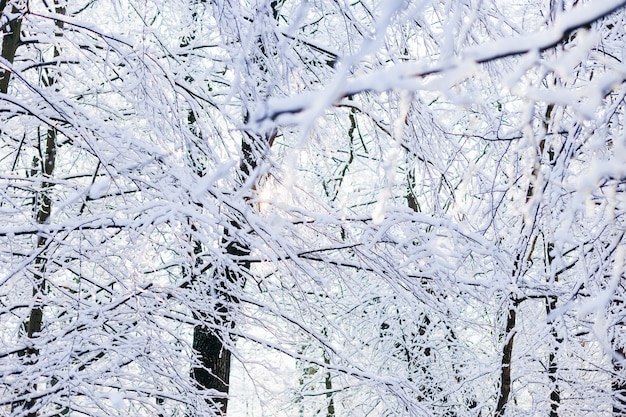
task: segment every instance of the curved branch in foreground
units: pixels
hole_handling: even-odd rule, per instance
[[[335,80],[331,84],[336,87],[324,90],[307,93],[291,97],[268,100],[263,111],[254,118],[257,124],[276,122],[282,125],[292,125],[318,116],[329,106],[344,98],[367,92],[382,92],[394,89],[416,90],[422,87],[421,83],[416,83],[416,79],[431,75],[460,70],[474,64],[482,64],[508,57],[521,55],[531,52],[541,52],[554,47],[563,42],[574,31],[599,20],[626,6],[626,0],[597,0],[583,6],[579,6],[559,16],[548,29],[491,42],[469,48],[456,57],[430,65],[426,63],[409,63],[399,64],[384,70],[375,72],[367,76],[341,82]]]

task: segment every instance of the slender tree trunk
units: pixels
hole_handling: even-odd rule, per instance
[[[494,416],[499,417],[503,416],[510,397],[512,386],[511,374],[512,368],[512,357],[515,337],[516,315],[516,309],[522,301],[511,299],[512,305],[507,314],[505,330],[505,343],[502,350],[501,363],[500,386],[498,398]],[[556,328],[552,326],[551,331],[555,344],[550,350],[548,361],[548,374],[551,389],[550,398],[551,409],[549,417],[558,417],[557,413],[560,402],[560,391],[557,380],[558,366],[556,360],[560,341]],[[523,273],[524,261],[531,261],[534,253],[538,237],[536,236],[532,240],[532,231],[524,233],[525,241],[530,248],[527,255],[520,251],[515,261],[512,275],[513,279]],[[533,180],[538,180],[541,167],[540,163],[547,143],[543,138],[539,144],[537,159],[531,174],[531,180],[527,190],[525,204],[531,204],[535,194],[536,188],[540,184],[534,184]],[[548,241],[544,255],[545,274],[550,273],[550,267],[554,258],[551,254],[554,245]],[[546,110],[544,122],[544,134],[548,131],[554,105],[550,103]],[[557,298],[553,296],[548,296],[545,305],[547,314],[549,314],[556,308]],[[550,163],[554,160],[554,151],[549,147],[548,152],[548,159]]]
[[[548,360],[548,375],[551,389],[550,396],[550,417],[558,417],[558,409],[560,405],[560,390],[558,380],[558,370],[557,355],[560,345],[563,340],[559,336],[557,330],[553,324],[550,331],[554,344],[550,349]],[[557,298],[553,296],[549,296],[546,300],[546,314],[549,315],[556,309]]]
[[[511,393],[511,375],[512,355],[513,351],[516,321],[516,308],[514,307],[509,309],[507,317],[505,334],[507,338],[503,347],[501,363],[500,386],[500,390],[494,416],[499,417],[503,416]]]
[[[611,342],[614,350],[612,360],[613,373],[612,374],[612,413],[613,417],[626,417],[626,349],[620,339],[617,335],[626,324],[623,320],[619,320],[615,325],[614,332]],[[612,306],[611,310],[621,313],[624,308],[623,297],[618,297],[611,302]]]
[[[416,187],[416,175],[414,169],[407,169],[406,178],[406,199],[407,205],[414,213],[420,213],[421,209],[418,198],[415,191]],[[435,393],[440,393],[450,391],[440,383],[434,383],[432,388],[428,387],[421,387],[423,388],[418,399],[422,401],[427,398],[433,402],[437,400]],[[420,319],[418,330],[420,340],[427,340],[431,322],[429,315],[425,312]],[[445,339],[448,343],[448,349],[452,352],[452,346],[457,345],[457,337],[453,328],[446,323],[445,326]],[[416,353],[406,351],[407,359],[408,363],[416,361],[415,356],[431,358],[431,348],[425,347]],[[449,405],[444,415],[451,417],[457,415],[457,406],[449,404],[449,396],[444,396],[441,401],[443,406]],[[477,403],[472,393],[468,393],[463,405],[470,409],[476,408]],[[464,379],[454,361],[452,365],[454,379],[460,386]],[[427,375],[427,379],[434,382],[433,372],[426,365],[422,365],[421,370],[422,374]],[[422,282],[427,292],[432,295],[437,295],[436,290],[430,287],[429,282]],[[423,157],[413,154],[417,159],[423,163],[427,163]],[[405,125],[408,116],[408,112],[405,116]]]
[[[11,3],[7,4],[6,0],[0,1],[1,16],[0,17],[3,24],[0,29],[3,37],[2,46],[2,58],[10,64],[14,61],[16,52],[20,42],[21,20],[21,16],[17,18],[13,17],[20,11]],[[0,93],[7,94],[11,73],[10,69],[5,69],[0,72]],[[24,324],[25,330],[28,336],[31,337],[35,329],[34,325],[31,329],[30,320]],[[24,407],[25,403],[21,401],[12,405],[12,411]],[[35,352],[29,352],[28,348],[18,354],[21,356],[30,355]],[[34,323],[42,321],[40,317],[32,317],[33,315],[31,311],[31,317]],[[39,310],[36,306],[34,311]]]
[[[2,25],[0,28],[3,36],[2,47],[2,57],[11,64],[13,63],[17,49],[21,43],[20,30],[21,32],[22,17],[19,11],[12,2],[5,0],[0,0],[1,19]],[[0,93],[7,94],[9,83],[11,76],[11,72],[7,69],[0,72]]]
[[[211,280],[212,294],[206,294],[207,298],[216,297],[217,301],[212,312],[193,312],[195,318],[212,325],[201,324],[194,326],[192,346],[199,357],[199,364],[191,369],[191,376],[199,388],[207,390],[213,390],[219,393],[207,401],[217,407],[221,415],[226,415],[227,411],[231,362],[231,353],[227,346],[230,338],[229,330],[236,324],[230,319],[230,312],[237,300],[230,295],[234,288],[244,286],[239,270],[215,268],[210,276],[204,276],[203,271],[207,269],[205,262],[201,255],[204,249],[201,241],[192,239],[191,244],[193,248],[193,268],[185,268],[183,274],[193,283],[206,279]],[[228,256],[235,259],[250,252],[230,238],[230,230],[226,227],[222,243]],[[205,164],[195,154],[191,146],[189,152],[189,161],[195,173],[200,177],[205,175]],[[198,141],[202,141],[202,134],[197,126],[195,115],[190,109],[187,122]],[[189,222],[192,233],[198,233],[198,229],[190,218]],[[237,268],[249,269],[249,263],[244,262]],[[236,229],[238,225],[234,222],[229,225]]]
[[[40,177],[41,181],[40,188],[34,199],[34,213],[35,221],[39,224],[46,224],[50,222],[52,207],[52,199],[50,194],[53,185],[51,181],[56,163],[57,157],[57,141],[58,131],[53,127],[48,127],[44,136],[38,136],[38,155],[33,158],[32,174]],[[46,269],[48,261],[48,237],[42,234],[38,234],[36,244],[36,250],[39,255],[35,259],[33,278],[34,285],[32,291],[34,302],[25,325],[26,336],[30,339],[36,339],[43,327],[43,317],[44,301],[46,294]],[[16,48],[19,43],[19,30],[21,23],[14,21],[9,23],[9,27],[17,32],[12,33],[17,39],[3,39],[3,56],[6,47],[11,60],[15,57]],[[35,341],[19,354],[24,357],[24,365],[34,365],[38,362],[39,350]],[[30,398],[13,405],[13,409],[28,410],[27,417],[34,417],[38,415],[37,399]],[[58,76],[55,68],[46,68],[41,77],[42,86],[50,87],[56,84]],[[10,73],[6,70],[0,79],[0,90],[7,92]],[[59,1],[55,0],[54,5],[56,14],[65,14],[66,9]],[[59,37],[63,37],[63,21],[55,21],[57,31],[55,35]],[[34,382],[23,396],[27,398],[38,389]],[[53,52],[54,59],[61,55],[59,48],[55,46]]]
[[[332,393],[332,387],[333,389],[331,372],[327,372],[325,376],[325,380],[324,380],[326,392],[326,397],[328,401],[327,406],[327,417],[335,417],[335,410],[334,401]],[[330,359],[325,352],[323,357],[325,365],[330,365]]]
[[[561,402],[560,389],[558,381],[558,371],[557,354],[563,339],[559,337],[557,330],[554,323],[550,323],[550,332],[552,337],[552,341],[548,358],[548,376],[551,390],[550,395],[550,417],[558,417],[558,410]],[[546,249],[544,255],[544,262],[546,274],[549,277],[551,273],[552,265],[555,258],[552,253],[554,246],[554,242],[546,242]],[[550,133],[551,127],[552,114],[554,110],[554,104],[549,104],[546,109],[544,121],[544,130],[546,135]],[[546,314],[548,317],[557,307],[558,297],[553,295],[548,295],[545,300]],[[547,150],[548,162],[553,165],[555,158],[555,153],[553,148],[549,145]],[[546,145],[546,139],[541,140],[539,150],[541,155],[544,153]],[[554,284],[559,280],[555,275],[553,282],[548,282]]]
[[[613,361],[613,378],[612,382],[613,400],[612,413],[614,417],[622,417],[626,416],[626,349],[622,347],[615,351]]]
[[[548,375],[550,387],[550,417],[558,417],[558,412],[561,402],[561,397],[558,373],[559,369],[559,365],[557,361],[558,353],[560,347],[563,342],[563,338],[559,336],[555,323],[551,321],[550,326],[551,340],[548,357]],[[553,295],[548,295],[545,300],[546,316],[549,317],[556,310],[558,297]],[[554,248],[554,244],[550,241],[546,246],[546,269],[549,274],[554,257],[551,253]],[[558,282],[558,276],[555,276],[553,283]]]

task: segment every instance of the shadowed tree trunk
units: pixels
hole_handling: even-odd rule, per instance
[[[220,392],[212,400],[219,409],[222,416],[227,415],[229,386],[232,352],[228,349],[233,340],[230,331],[236,324],[232,319],[232,313],[240,301],[232,294],[245,285],[245,276],[250,272],[250,262],[240,259],[250,254],[250,248],[238,238],[238,232],[246,228],[243,223],[232,216],[223,232],[222,244],[228,257],[235,265],[235,267],[215,268],[211,280],[218,301],[212,317],[202,317],[214,326],[196,325],[193,334],[193,348],[199,354],[200,366],[192,368],[192,376],[199,387]],[[241,185],[247,184],[251,176],[255,176],[259,162],[269,151],[277,132],[273,130],[268,132],[244,132],[241,144],[241,162],[239,168],[239,181]],[[263,72],[267,72],[267,65],[262,61],[269,59],[263,39],[259,37],[257,44],[259,56],[251,60]],[[270,5],[272,18],[276,22],[279,7],[282,2],[272,1]],[[194,251],[197,255],[203,251],[200,242],[194,242]],[[196,124],[195,116],[191,111],[188,121],[191,127]],[[244,123],[248,123],[249,111],[243,108]],[[197,275],[194,272],[191,276],[192,281],[208,278]],[[199,141],[203,139],[198,127],[192,127],[196,132]],[[198,163],[196,173],[200,176],[204,175]],[[196,270],[202,270],[198,264],[202,260],[196,259]],[[206,4],[206,0],[198,0],[194,4]],[[263,86],[258,86],[264,95]]]
[[[203,317],[204,320],[215,324],[210,328],[204,325],[195,326],[193,336],[193,348],[199,354],[201,366],[192,368],[192,376],[198,385],[204,389],[214,390],[224,394],[216,395],[212,401],[219,407],[222,415],[226,415],[228,404],[229,383],[231,364],[231,352],[227,346],[232,342],[229,332],[235,325],[230,316],[232,310],[239,301],[232,295],[232,291],[238,287],[243,287],[245,280],[242,272],[249,271],[250,263],[246,261],[236,261],[238,270],[227,268],[220,274],[220,270],[216,269],[212,278],[215,289],[214,293],[218,300],[212,317]],[[235,240],[229,238],[229,231],[225,230],[225,236],[223,242],[226,246],[226,252],[233,260],[249,254],[249,249]],[[235,228],[241,225],[233,221],[230,225]],[[193,280],[204,279],[200,276],[192,276]]]
[[[500,388],[499,395],[494,416],[498,417],[503,416],[511,393],[511,376],[512,354],[514,345],[514,341],[516,321],[516,308],[514,306],[508,310],[505,333],[506,339],[502,352],[500,382]]]
[[[558,417],[558,410],[560,405],[561,399],[558,376],[558,370],[557,355],[563,340],[559,335],[555,323],[550,323],[550,333],[552,337],[549,349],[548,362],[548,376],[550,384],[550,417]],[[558,281],[558,275],[551,278],[552,265],[555,258],[552,252],[554,249],[554,243],[548,240],[545,244],[544,262],[546,275],[548,279],[549,284],[556,284]],[[547,295],[545,302],[546,314],[549,317],[556,308],[558,301],[558,297],[554,295]],[[550,132],[550,128],[554,104],[549,104],[546,109],[544,124],[544,130],[547,136]],[[548,163],[553,166],[555,159],[555,152],[550,144],[547,149]],[[546,141],[544,138],[540,143],[540,153],[543,154],[546,146]],[[546,239],[545,233],[543,238]]]
[[[611,385],[612,391],[612,413],[613,417],[622,417],[626,416],[626,349],[623,344],[623,336],[619,338],[619,333],[622,333],[626,323],[623,318],[624,301],[623,294],[623,286],[619,292],[619,296],[612,301],[612,309],[622,317],[615,323],[611,342],[614,350],[612,358],[612,367],[613,369]]]
[[[614,417],[621,417],[626,416],[626,349],[622,348],[615,351],[613,361],[613,381],[612,379],[613,401],[612,411]]]
[[[550,413],[550,417],[558,417],[558,410],[560,403],[560,390],[558,380],[558,364],[556,359],[558,351],[563,339],[559,337],[558,332],[553,324],[550,331],[553,341],[553,347],[551,345],[548,360],[548,375],[551,389],[550,396],[550,404],[551,408]],[[546,313],[548,316],[556,309],[557,297],[553,296],[548,296],[546,300]]]
[[[14,60],[16,51],[22,41],[20,35],[22,20],[21,12],[11,1],[2,0],[0,3],[0,8],[2,15],[0,21],[3,38],[2,45],[2,56],[8,63],[12,64]],[[7,94],[9,83],[11,76],[11,72],[6,69],[0,72],[0,93]]]
[[[52,209],[52,199],[50,193],[53,185],[51,181],[56,163],[57,153],[57,141],[58,131],[53,127],[47,127],[45,135],[38,135],[37,142],[38,153],[33,158],[33,165],[31,171],[32,176],[39,179],[39,189],[34,197],[34,216],[36,223],[41,225],[49,223]],[[34,302],[27,320],[24,324],[26,336],[30,339],[36,339],[43,326],[43,318],[44,300],[46,292],[46,269],[48,261],[49,237],[38,233],[36,243],[37,256],[34,263],[32,295]],[[16,50],[20,43],[21,16],[15,6],[9,6],[2,2],[3,11],[8,7],[12,8],[11,13],[20,16],[8,23],[9,33],[4,35],[3,44],[3,56],[10,62],[14,61]],[[37,398],[32,398],[32,393],[38,390],[37,383],[32,383],[22,395],[24,399],[11,406],[14,411],[20,410],[27,411],[27,417],[34,417],[38,416]],[[39,349],[35,341],[18,354],[24,358],[24,365],[33,365],[38,361]],[[40,81],[44,87],[51,87],[56,84],[59,76],[55,67],[44,68]],[[11,73],[5,71],[0,78],[0,91],[7,93]],[[54,0],[54,12],[61,15],[66,14],[66,8],[60,1]],[[56,28],[55,36],[62,37],[64,25],[62,21],[57,20],[55,24]],[[60,55],[59,47],[55,45],[53,49],[53,57],[57,59]]]
[[[215,269],[212,279],[216,296],[218,300],[212,317],[202,318],[215,324],[210,328],[203,325],[195,326],[193,336],[193,348],[199,354],[201,367],[194,367],[191,375],[200,387],[217,391],[224,394],[215,396],[214,401],[220,408],[222,415],[226,415],[228,404],[229,382],[232,353],[227,346],[232,342],[229,330],[237,324],[232,320],[231,313],[239,302],[233,293],[245,285],[245,277],[250,271],[250,262],[240,259],[250,254],[250,249],[246,244],[239,241],[236,232],[245,227],[236,220],[231,220],[228,227],[224,231],[224,236],[222,243],[229,258],[236,264],[236,268]],[[245,158],[240,167],[241,176],[245,179],[255,170],[257,165],[256,158],[261,148],[269,149],[275,134],[271,133],[265,137],[246,135],[242,145]],[[194,250],[198,255],[202,250],[198,243]],[[192,280],[207,279],[201,276],[192,275]]]

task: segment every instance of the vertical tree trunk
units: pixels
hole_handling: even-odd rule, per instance
[[[505,329],[505,343],[502,350],[501,363],[500,386],[498,398],[494,416],[499,417],[503,416],[510,397],[512,386],[511,374],[512,368],[512,357],[514,345],[516,320],[516,310],[522,300],[515,300],[511,298],[512,307],[508,311]],[[551,331],[555,344],[550,350],[548,361],[548,374],[551,389],[550,398],[551,409],[549,417],[556,417],[560,401],[560,392],[557,380],[558,367],[556,361],[557,353],[560,341],[555,327],[551,326]],[[532,261],[533,254],[539,237],[532,238],[533,230],[522,234],[526,243],[524,247],[530,247],[526,255],[526,250],[519,252],[515,261],[512,275],[514,279],[523,273],[524,261]],[[525,204],[531,204],[534,197],[537,185],[533,181],[539,178],[542,157],[546,146],[545,138],[540,141],[537,153],[537,160],[532,170],[530,182],[527,189]],[[546,274],[550,273],[550,267],[554,258],[551,254],[554,244],[548,241],[543,259]],[[548,316],[556,308],[557,298],[549,295],[546,299],[545,305]],[[548,132],[550,119],[554,108],[554,104],[549,104],[546,110],[544,122],[544,133]],[[554,159],[554,151],[550,147],[547,152],[550,164]]]
[[[232,321],[231,313],[236,307],[238,300],[232,294],[245,285],[245,276],[250,271],[250,262],[240,259],[250,254],[250,248],[236,236],[245,226],[232,218],[225,229],[222,243],[225,247],[226,254],[236,266],[222,270],[216,268],[212,278],[216,296],[219,300],[213,317],[208,320],[216,324],[210,328],[204,325],[195,326],[193,334],[193,347],[200,357],[201,366],[192,368],[192,376],[199,387],[220,392],[212,400],[219,408],[222,416],[227,415],[231,358],[232,354],[228,346],[231,342],[230,330],[237,324]],[[240,184],[246,184],[257,168],[259,160],[268,152],[276,135],[275,130],[270,132],[244,133],[241,144],[242,159],[239,168]],[[258,42],[260,56],[253,60],[262,72],[267,71],[267,66],[261,61],[268,58],[267,49],[259,37]],[[270,5],[272,17],[275,21],[278,15],[279,1],[272,1]],[[249,111],[243,108],[244,122],[248,121]],[[189,124],[195,124],[195,116],[190,112]],[[203,279],[199,276],[192,276],[193,280]],[[197,0],[196,4],[205,2],[205,0]]]
[[[216,269],[212,278],[216,296],[219,300],[215,307],[212,317],[202,317],[215,325],[210,328],[204,325],[195,326],[193,334],[193,347],[200,357],[200,366],[192,368],[192,376],[200,388],[217,391],[222,394],[212,397],[212,401],[220,410],[221,415],[227,414],[231,358],[232,354],[228,347],[231,341],[230,331],[235,325],[230,315],[238,300],[232,296],[232,291],[244,286],[245,281],[244,272],[249,270],[251,264],[247,261],[237,261],[237,259],[249,254],[249,249],[244,245],[233,239],[229,238],[229,230],[225,230],[225,236],[222,243],[226,245],[226,253],[236,262],[238,270],[227,268],[221,272],[225,275],[220,277],[220,270]],[[235,222],[230,222],[233,228],[242,227]],[[192,276],[194,280],[204,279],[200,276]]]
[[[57,141],[58,131],[53,127],[47,127],[45,137],[38,136],[38,155],[33,158],[32,174],[40,176],[40,188],[34,199],[34,219],[39,224],[49,224],[52,208],[52,199],[50,194],[53,184],[52,179],[57,157]],[[25,325],[26,336],[31,339],[36,339],[38,334],[42,331],[44,302],[46,291],[46,269],[48,261],[48,237],[43,234],[38,234],[36,244],[36,251],[38,255],[35,260],[33,278],[34,285],[32,291],[34,302]],[[36,417],[38,413],[37,401],[33,398],[29,398],[33,392],[37,390],[37,384],[33,383],[23,395],[25,399],[13,405],[13,409],[28,410],[27,417]],[[16,31],[10,37],[15,39],[3,39],[3,56],[6,46],[9,57],[13,60],[19,42],[19,29],[21,25],[18,20],[9,23],[10,29]],[[38,362],[39,350],[35,341],[19,354],[24,357],[24,365],[34,365]],[[50,87],[56,84],[58,75],[53,68],[47,68],[42,75],[40,82],[46,87]],[[6,70],[0,79],[0,90],[7,92],[10,73]],[[59,0],[55,0],[54,5],[56,14],[65,14],[65,6],[60,4]],[[57,20],[55,23],[57,30],[54,36],[63,37],[63,22]],[[61,55],[59,48],[55,45],[53,52],[54,59]],[[17,10],[13,8],[14,14]]]
[[[335,417],[335,409],[333,396],[332,391],[333,386],[332,383],[332,377],[330,372],[327,372],[325,376],[325,381],[324,379],[326,393],[326,397],[328,401],[327,408],[327,417]],[[330,359],[327,354],[324,354],[324,362],[326,365],[330,365]]]
[[[7,5],[7,0],[0,0],[1,20],[3,24],[0,28],[3,36],[2,47],[2,57],[8,62],[12,64],[14,60],[17,49],[21,43],[20,30],[21,32],[22,17],[19,10],[10,1]],[[0,72],[0,93],[7,94],[9,83],[11,77],[11,73],[8,69]]]
[[[558,409],[560,405],[560,390],[558,380],[558,370],[557,355],[560,345],[564,341],[559,336],[555,327],[552,323],[550,332],[555,346],[551,346],[548,359],[548,375],[551,389],[550,396],[550,417],[558,417]],[[553,296],[548,296],[545,301],[546,305],[546,313],[548,316],[556,309],[557,297]]]
[[[10,64],[13,63],[17,49],[20,43],[21,17],[15,18],[19,11],[12,3],[7,4],[7,0],[2,0],[0,3],[1,14],[0,18],[3,24],[0,28],[3,37],[2,46],[2,58]],[[7,94],[12,72],[8,69],[0,71],[0,93]],[[31,337],[32,335],[30,323],[26,322],[24,324],[27,335]],[[12,405],[12,411],[25,405],[23,401]],[[37,317],[34,317],[33,323],[42,320]],[[25,350],[19,354],[23,356],[29,353]]]
[[[614,328],[611,343],[613,347],[612,365],[613,371],[611,376],[612,400],[612,413],[613,417],[626,417],[626,348],[623,344],[623,339],[619,336],[626,324],[622,318],[613,324]],[[612,302],[611,310],[621,315],[624,309],[623,292],[620,293]]]
[[[15,58],[16,51],[21,41],[21,37],[20,33],[21,29],[22,17],[14,17],[19,14],[19,10],[10,1],[7,5],[7,0],[1,0],[0,5],[2,14],[1,18],[3,23],[1,29],[3,37],[2,46],[2,56],[8,63],[12,64]],[[41,323],[41,311],[35,302],[35,306],[30,313],[28,321],[23,324],[28,337],[31,338],[37,330],[37,323]],[[0,72],[0,93],[7,94],[11,76],[11,72],[8,68]],[[12,412],[18,410],[25,408],[29,409],[32,408],[32,403],[22,400],[11,405]],[[36,351],[31,345],[19,353],[21,357],[26,356],[30,357],[36,355]],[[33,287],[33,297],[37,297],[37,288]],[[39,282],[39,277],[35,276],[35,282]],[[36,213],[35,217],[39,217],[39,213]],[[23,362],[26,364],[30,362],[29,360]]]
[[[204,326],[197,326],[194,328],[193,341],[193,347],[200,355],[201,367],[195,367],[192,372],[192,376],[199,386],[205,389],[211,389],[223,393],[223,396],[216,396],[213,400],[220,409],[221,415],[226,415],[228,403],[228,399],[231,358],[231,353],[224,344],[223,340],[227,335],[210,330]]]
[[[551,342],[549,347],[548,362],[547,368],[550,387],[550,417],[558,417],[558,412],[561,402],[561,398],[558,373],[559,367],[557,360],[558,352],[563,341],[563,338],[559,336],[557,329],[553,321],[549,323],[550,328]],[[558,297],[553,295],[548,295],[545,300],[546,316],[549,317],[556,310]],[[546,261],[546,272],[549,274],[551,270],[551,266],[554,260],[554,256],[551,253],[555,245],[551,242],[547,242],[545,255]],[[558,276],[555,276],[552,283],[558,282]]]
[[[456,416],[459,411],[457,404],[452,404],[448,395],[444,395],[440,400],[435,394],[450,392],[449,386],[445,386],[445,382],[435,381],[435,376],[432,370],[424,363],[420,368],[422,374],[427,375],[426,379],[432,381],[432,387],[423,386],[418,398],[421,402],[427,399],[434,402],[439,401],[444,410],[442,415],[449,416]],[[416,191],[416,173],[415,169],[407,169],[406,176],[406,199],[407,205],[414,213],[421,213],[421,208]],[[420,340],[428,340],[431,329],[431,319],[426,311],[420,318],[418,333]],[[447,347],[454,357],[454,346],[458,345],[457,336],[453,327],[448,324],[444,318],[445,335],[445,339],[448,343]],[[420,361],[416,357],[423,358],[430,358],[432,354],[430,347],[426,346],[417,352],[405,352],[408,363]],[[452,362],[451,366],[455,382],[460,386],[467,385],[463,383],[464,379],[456,362]],[[468,392],[461,405],[470,409],[474,409],[477,405],[475,397],[472,392]],[[438,298],[437,289],[432,287],[429,282],[425,281],[422,284],[428,293]],[[412,156],[422,163],[427,164],[431,163],[422,156],[414,153]],[[409,112],[405,116],[405,126],[407,123]],[[410,158],[406,158],[407,163]]]
[[[557,353],[563,340],[559,335],[554,323],[550,323],[550,333],[552,337],[552,341],[548,357],[548,374],[550,385],[550,417],[558,417],[558,411],[561,401],[558,373]],[[552,253],[555,247],[553,242],[549,241],[545,243],[546,249],[544,255],[544,262],[546,274],[549,277],[548,282],[554,285],[558,280],[558,276],[550,277],[552,267],[555,257]],[[552,133],[551,124],[554,108],[554,104],[547,105],[544,117],[544,134]],[[555,152],[552,146],[548,144],[548,148],[546,151],[546,139],[541,140],[539,150],[541,155],[547,151],[548,163],[552,166],[555,161]],[[558,297],[554,295],[548,294],[545,301],[546,311],[546,315],[550,316],[557,306],[558,301]]]
[[[236,301],[230,296],[231,285],[242,286],[237,272],[215,268],[212,276],[204,277],[205,263],[201,256],[203,249],[202,242],[193,238],[193,234],[199,232],[192,219],[189,219],[189,226],[192,232],[190,243],[193,249],[191,262],[192,266],[183,268],[183,274],[188,282],[194,283],[206,279],[211,280],[214,293],[205,295],[209,297],[214,296],[218,299],[213,312],[193,311],[194,318],[213,325],[198,324],[194,327],[192,345],[193,349],[198,355],[199,363],[191,369],[191,376],[200,389],[214,391],[218,393],[206,401],[219,410],[220,415],[225,416],[227,412],[230,373],[231,365],[231,353],[227,346],[227,342],[230,337],[228,330],[236,324],[230,320],[229,311],[233,308],[231,304]],[[189,165],[198,177],[206,176],[206,161],[201,160],[203,153],[200,148],[204,145],[202,132],[198,126],[196,114],[190,109],[187,116],[187,124],[195,139],[188,146],[187,154]],[[236,245],[228,240],[229,230],[225,229],[222,244],[226,245],[226,254],[233,257],[241,254]],[[196,8],[206,4],[206,0],[193,0],[190,5],[192,18],[194,25],[198,25],[198,12]],[[181,48],[187,47],[195,38],[195,31],[190,37],[181,40]],[[185,79],[189,84],[194,81],[190,75],[185,75]],[[236,224],[232,223],[233,227],[237,228]]]
[[[622,417],[626,416],[626,348],[619,348],[614,352],[613,365],[613,373],[612,382],[613,398],[612,413],[614,417]]]
[[[514,302],[514,306],[508,310],[505,334],[507,338],[503,347],[501,363],[500,386],[499,396],[494,414],[495,417],[499,417],[503,416],[511,393],[511,375],[512,355],[513,351],[516,321],[516,307]]]
[[[550,417],[558,417],[558,410],[561,402],[560,389],[558,381],[558,371],[557,354],[563,339],[559,337],[557,330],[554,323],[550,323],[550,333],[552,337],[552,341],[548,357],[548,376],[550,384]],[[553,262],[555,258],[552,253],[554,246],[554,242],[545,242],[546,249],[544,255],[544,261],[546,276],[550,277]],[[549,104],[546,109],[544,120],[544,131],[547,136],[550,131],[552,116],[554,109],[554,104]],[[546,315],[550,316],[552,312],[557,308],[558,297],[551,295],[547,295],[545,302],[546,310]],[[548,163],[552,165],[555,159],[555,152],[551,145],[548,145],[547,153],[548,159]],[[544,153],[546,144],[546,139],[542,139],[539,148],[540,156]],[[558,276],[555,276],[553,281],[549,278],[548,281],[553,284],[558,281]]]

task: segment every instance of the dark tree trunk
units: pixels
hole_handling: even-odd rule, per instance
[[[49,224],[52,208],[52,199],[50,195],[52,184],[51,179],[55,168],[57,157],[57,143],[58,131],[53,127],[48,127],[45,136],[39,136],[38,141],[39,156],[33,158],[32,174],[39,177],[41,182],[40,189],[34,197],[34,219],[39,224]],[[28,319],[24,325],[26,336],[30,339],[35,339],[42,330],[43,326],[43,304],[37,300],[43,300],[46,290],[46,270],[48,262],[48,237],[39,234],[36,243],[36,248],[39,254],[35,259],[34,267],[32,295],[36,301],[28,316]],[[13,62],[17,49],[21,43],[20,34],[22,17],[18,9],[12,5],[7,5],[5,1],[0,1],[0,7],[5,15],[7,7],[11,7],[11,13],[20,16],[12,20],[3,28],[4,36],[2,44],[2,56],[9,62]],[[37,417],[39,413],[36,399],[30,398],[32,393],[37,391],[37,383],[32,383],[23,395],[25,399],[13,404],[12,409],[26,411],[28,417]],[[18,354],[24,358],[23,365],[33,365],[38,362],[39,350],[34,342]],[[46,86],[53,86],[59,77],[54,68],[48,68],[41,77],[40,82]],[[8,69],[0,74],[0,92],[7,94],[11,73]],[[54,12],[58,14],[65,14],[66,8],[54,0]],[[63,37],[63,22],[58,20],[55,24],[58,29],[56,36]],[[60,56],[60,50],[55,45],[53,54],[55,58]]]
[[[223,241],[226,247],[226,252],[235,262],[239,268],[236,272],[228,268],[224,270],[216,269],[212,277],[215,293],[219,300],[209,318],[205,313],[202,317],[214,326],[199,325],[195,326],[193,336],[193,347],[200,357],[200,366],[192,368],[192,377],[202,389],[214,390],[220,393],[214,396],[211,401],[218,407],[222,416],[227,414],[231,358],[232,354],[228,347],[231,341],[230,330],[236,325],[230,316],[239,301],[232,292],[243,287],[245,280],[244,273],[249,270],[251,264],[247,261],[236,261],[241,257],[249,254],[249,250],[246,246],[231,238],[229,230],[225,230],[225,235]],[[230,225],[234,229],[242,227],[232,221]],[[197,254],[201,248],[198,243],[195,249]],[[202,277],[194,276],[194,280],[202,279]]]
[[[613,400],[612,413],[614,417],[622,417],[626,416],[626,349],[622,348],[615,351],[613,361],[613,378],[612,382]]]
[[[221,415],[225,416],[227,412],[231,358],[232,354],[228,347],[232,343],[230,331],[236,324],[231,317],[239,301],[233,294],[245,285],[245,277],[250,271],[250,262],[240,259],[250,254],[250,248],[236,236],[245,226],[238,220],[231,219],[224,231],[224,237],[222,242],[231,261],[236,265],[233,269],[227,268],[223,270],[216,268],[212,279],[216,294],[220,301],[212,317],[203,317],[207,322],[216,324],[210,328],[201,324],[194,328],[193,347],[200,357],[201,367],[192,368],[192,376],[200,388],[213,389],[221,393],[213,398],[213,402],[220,408]],[[242,159],[239,168],[240,184],[246,184],[251,177],[257,175],[256,169],[260,160],[266,155],[272,145],[276,131],[254,133],[246,132],[243,136],[241,144]],[[267,67],[263,61],[269,58],[263,40],[258,39],[261,56],[252,59],[263,73]],[[270,5],[272,17],[275,21],[278,15],[278,9],[283,2],[272,1]],[[195,117],[192,113],[188,122],[195,125]],[[249,113],[244,109],[244,122],[248,121]],[[207,0],[196,0],[204,4]],[[191,279],[203,279],[195,276]],[[264,89],[259,85],[259,92]]]
[[[3,18],[6,14],[15,15],[20,16],[9,21],[4,26],[0,28],[3,36],[2,47],[2,57],[10,63],[13,63],[17,49],[21,42],[20,34],[21,28],[22,18],[19,14],[19,10],[12,4],[7,4],[7,0],[0,0],[0,7]],[[7,94],[9,83],[11,77],[11,73],[8,69],[4,71],[0,71],[0,93]]]
[[[550,417],[558,417],[558,410],[561,400],[559,384],[557,375],[558,371],[557,355],[560,345],[563,341],[563,339],[559,337],[556,328],[552,324],[551,331],[551,335],[553,340],[554,346],[551,347],[548,359],[548,375],[551,389],[550,396],[550,402],[551,408],[550,413]],[[546,312],[549,316],[556,308],[557,298],[551,296],[546,299]]]
[[[516,312],[515,307],[509,309],[507,318],[505,334],[507,338],[502,351],[500,385],[500,391],[494,416],[499,417],[503,416],[511,393],[511,375],[512,355],[515,335],[514,331],[516,323]]]
[[[226,414],[228,402],[227,396],[229,391],[229,383],[231,359],[231,352],[225,348],[222,338],[219,337],[204,326],[198,326],[194,327],[193,344],[194,350],[200,353],[201,363],[202,367],[197,367],[193,369],[192,374],[193,378],[202,388],[215,390],[221,393],[225,393],[223,397],[217,395],[214,399],[215,404],[219,406],[222,414]]]

